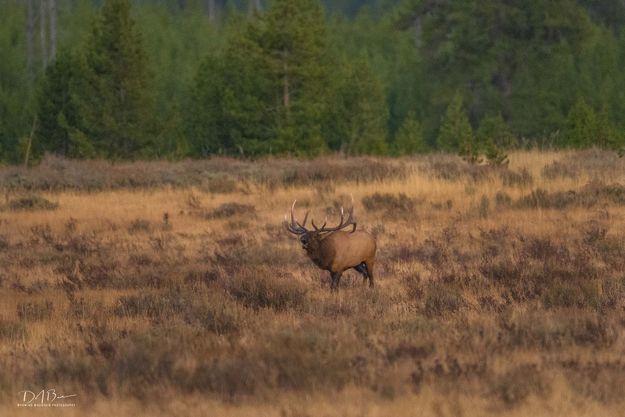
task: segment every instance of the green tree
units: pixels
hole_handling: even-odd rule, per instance
[[[489,163],[496,165],[506,164],[508,161],[507,155],[505,151],[514,145],[515,139],[508,126],[499,112],[496,116],[487,116],[482,119],[476,133],[476,138],[477,142],[484,153]]]
[[[403,123],[397,132],[394,143],[394,153],[397,155],[413,154],[426,152],[428,148],[423,136],[423,132],[420,124],[414,112],[409,112]]]
[[[587,13],[575,0],[559,0],[549,1],[523,0],[512,2],[497,0],[451,0],[447,1],[405,0],[396,20],[403,27],[414,32],[419,53],[423,60],[424,71],[428,74],[428,114],[424,118],[426,132],[434,131],[430,125],[437,125],[445,105],[458,90],[465,92],[465,104],[472,123],[476,123],[485,115],[501,111],[520,135],[537,136],[558,129],[563,121],[562,109],[570,105],[568,100],[575,96],[576,84],[569,75],[574,74],[575,64],[566,62],[568,58],[576,56],[593,32],[592,22]]]
[[[49,152],[69,157],[92,157],[96,154],[92,144],[77,128],[80,124],[80,115],[77,108],[75,98],[76,83],[79,83],[82,75],[80,61],[75,55],[67,51],[61,51],[54,62],[48,66],[38,95],[37,106],[37,116],[38,120],[35,138],[34,153]]]
[[[610,119],[609,112],[607,104],[603,104],[600,109],[596,114],[595,119],[595,126],[596,130],[595,135],[595,145],[604,148],[618,148],[621,144],[619,136],[613,124]]]
[[[599,112],[595,112],[593,108],[586,103],[585,99],[580,97],[571,108],[569,112],[562,140],[562,145],[577,148],[585,148],[595,146],[606,148],[618,146],[618,139],[612,124],[609,119],[605,104]]]
[[[448,106],[445,114],[441,122],[437,143],[439,149],[449,152],[457,152],[463,155],[474,155],[478,150],[471,125],[464,109],[462,95],[457,92]]]
[[[322,93],[326,88],[327,67],[323,64],[326,45],[326,32],[323,9],[318,0],[274,0],[263,18],[265,29],[257,39],[267,66],[267,71],[275,96],[280,97],[276,110],[276,129],[281,150],[297,153],[314,154],[324,149],[325,143],[321,136],[321,118],[324,112],[325,98]]]
[[[476,135],[478,142],[483,144],[492,143],[497,146],[503,148],[509,148],[515,145],[515,138],[500,112],[499,114],[484,117],[480,122],[480,124],[476,132]]]
[[[368,57],[364,54],[352,61],[343,61],[337,70],[334,84],[329,93],[330,101],[324,124],[324,133],[332,149],[339,150],[348,154],[387,154],[386,127],[388,119],[388,110],[382,82],[376,77],[371,68]]]
[[[24,31],[26,27],[25,16],[25,2],[4,2],[0,8],[0,60],[0,160],[15,162],[22,161],[24,156],[20,154],[18,144],[19,138],[28,137],[33,121],[33,105],[32,94],[38,73],[30,74],[28,70],[26,55],[27,47]]]
[[[82,120],[78,128],[83,136],[92,140],[95,148],[99,155],[111,158],[129,158],[150,154],[149,133],[152,124],[151,114],[152,110],[148,90],[149,73],[140,35],[131,16],[131,6],[129,0],[106,0],[95,23],[84,54],[84,64],[85,72],[77,89],[77,103]]]
[[[195,79],[189,104],[186,114],[186,131],[195,154],[206,155],[215,153],[253,155],[265,154],[280,151],[278,144],[275,95],[265,68],[260,64],[264,61],[262,50],[250,35],[260,30],[259,21],[253,19],[242,32],[236,32],[231,35],[224,52],[206,57],[199,69]]]
[[[597,132],[597,118],[593,109],[586,102],[583,98],[579,98],[571,108],[568,115],[565,131],[563,135],[564,145],[576,148],[586,148],[592,146],[595,141],[595,136]]]
[[[321,124],[327,101],[327,68],[325,64],[325,26],[323,12],[318,0],[274,0],[266,13],[252,17],[243,30],[232,34],[222,54],[208,57],[197,74],[186,123],[194,149],[204,153],[218,152],[251,154],[286,153],[313,155],[326,150],[326,144],[321,135]]]
[[[259,155],[278,151],[275,114],[275,101],[271,107],[271,88],[269,80],[257,63],[261,52],[256,44],[250,41],[245,34],[237,34],[230,41],[223,55],[209,56],[205,59],[199,70],[195,80],[189,108],[186,113],[187,132],[196,154],[205,155],[217,153],[226,154]]]

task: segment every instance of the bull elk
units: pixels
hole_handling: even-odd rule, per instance
[[[331,287],[333,291],[338,290],[340,279],[343,272],[352,268],[359,272],[363,277],[363,284],[368,279],[370,288],[374,286],[374,278],[373,271],[375,260],[376,240],[370,233],[363,231],[356,231],[356,223],[353,217],[353,200],[352,206],[347,212],[347,218],[342,207],[339,224],[334,227],[327,227],[327,217],[322,226],[318,228],[313,219],[311,222],[313,229],[305,229],[309,213],[307,212],[301,225],[295,218],[294,212],[296,199],[291,208],[289,223],[285,214],[284,225],[289,232],[299,236],[300,241],[309,258],[321,269],[329,271],[331,275]],[[353,227],[351,231],[342,231],[349,226]]]

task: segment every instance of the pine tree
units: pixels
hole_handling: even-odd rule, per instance
[[[102,8],[87,44],[84,59],[85,74],[77,92],[79,111],[82,118],[81,133],[86,137],[92,140],[99,155],[112,158],[131,158],[149,152],[148,131],[150,125],[151,105],[147,89],[149,79],[145,54],[143,50],[141,37],[131,16],[131,6],[129,0],[107,0]]]
[[[614,148],[619,146],[618,136],[609,118],[607,107],[604,103],[598,113],[591,106],[586,103],[585,99],[580,97],[571,108],[568,115],[563,137],[561,145],[579,148],[584,148],[595,146],[606,148]]]
[[[509,128],[500,113],[495,116],[487,116],[482,119],[476,133],[476,140],[480,147],[483,151],[489,163],[495,165],[507,164],[508,160],[505,150],[513,146],[514,138]]]
[[[195,153],[200,155],[217,154],[257,155],[278,152],[276,126],[276,100],[266,68],[264,55],[256,40],[262,30],[259,20],[253,19],[242,31],[231,34],[224,52],[220,54],[210,55],[204,60],[196,76],[188,109],[185,111],[186,131]]]
[[[34,153],[49,152],[69,157],[92,157],[95,153],[93,145],[78,129],[80,125],[80,115],[77,108],[75,97],[76,86],[82,75],[80,62],[75,55],[67,51],[61,51],[56,60],[47,67],[38,97],[37,115],[38,121],[35,140]]]
[[[396,135],[394,145],[394,153],[397,155],[424,153],[429,149],[424,139],[422,129],[420,124],[418,121],[414,112],[409,112]]]
[[[222,57],[209,56],[202,63],[199,68],[190,93],[190,99],[185,112],[185,133],[191,145],[191,149],[194,155],[205,156],[211,154],[232,152],[234,148],[229,139],[229,135],[224,135],[225,131],[222,127],[224,119],[224,107],[219,100],[225,97],[225,85],[223,81],[224,73]]]
[[[195,149],[205,154],[219,152],[234,154],[255,155],[271,153],[317,154],[326,150],[326,143],[321,134],[321,121],[325,111],[327,70],[323,56],[325,52],[325,26],[322,8],[317,0],[274,0],[265,14],[253,16],[242,31],[231,36],[222,56],[208,57],[197,75],[186,125]]]
[[[321,136],[321,120],[324,110],[325,98],[323,94],[326,84],[327,70],[324,57],[326,38],[323,8],[318,0],[273,0],[263,20],[265,29],[258,38],[258,43],[263,53],[268,76],[272,85],[274,97],[279,98],[271,104],[276,107],[276,130],[279,150],[298,153],[313,154],[320,152],[325,148],[325,142]]]
[[[386,124],[388,120],[388,109],[382,83],[373,73],[367,54],[361,54],[357,59],[342,62],[341,69],[336,71],[335,75],[336,79],[332,91],[324,124],[324,134],[328,138],[328,142],[332,148],[350,154],[387,154],[386,129]]]
[[[580,97],[571,108],[568,115],[565,131],[563,137],[564,145],[579,148],[586,148],[595,144],[595,137],[597,133],[597,118],[593,109],[588,105],[584,99]]]
[[[19,145],[19,138],[28,137],[33,123],[32,93],[34,93],[33,84],[40,67],[33,64],[33,73],[28,72],[27,47],[28,34],[22,34],[26,26],[26,17],[25,2],[2,2],[0,16],[0,148],[0,160],[18,162],[23,161],[23,156],[20,152]]]
[[[604,148],[613,148],[618,147],[618,136],[613,125],[610,120],[608,108],[608,105],[604,103],[596,114],[595,119],[595,129],[594,145]]]
[[[448,106],[445,114],[442,120],[437,140],[437,144],[440,149],[448,152],[459,153],[464,156],[475,156],[479,151],[476,143],[471,125],[464,109],[462,96],[457,92]]]

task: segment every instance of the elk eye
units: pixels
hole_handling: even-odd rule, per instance
[[[307,237],[302,237],[300,240],[302,244],[306,245],[308,242],[308,241]]]

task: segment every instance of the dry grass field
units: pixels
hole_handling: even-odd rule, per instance
[[[469,166],[456,157],[437,155],[411,159],[330,158],[307,161],[275,159],[253,162],[219,159],[205,161],[133,163],[74,162],[48,158],[37,168],[0,167],[0,415],[127,416],[151,415],[304,417],[463,416],[625,416],[625,161],[606,151],[580,152],[517,152],[510,155],[510,167]],[[315,218],[333,217],[342,204],[348,205],[353,194],[358,226],[378,236],[377,286],[371,291],[354,270],[344,275],[338,295],[329,292],[329,274],[318,270],[305,256],[297,240],[282,229],[281,220],[296,197],[300,217],[309,208]],[[75,396],[58,402],[74,402],[74,407],[19,408],[20,391],[44,389]]]

